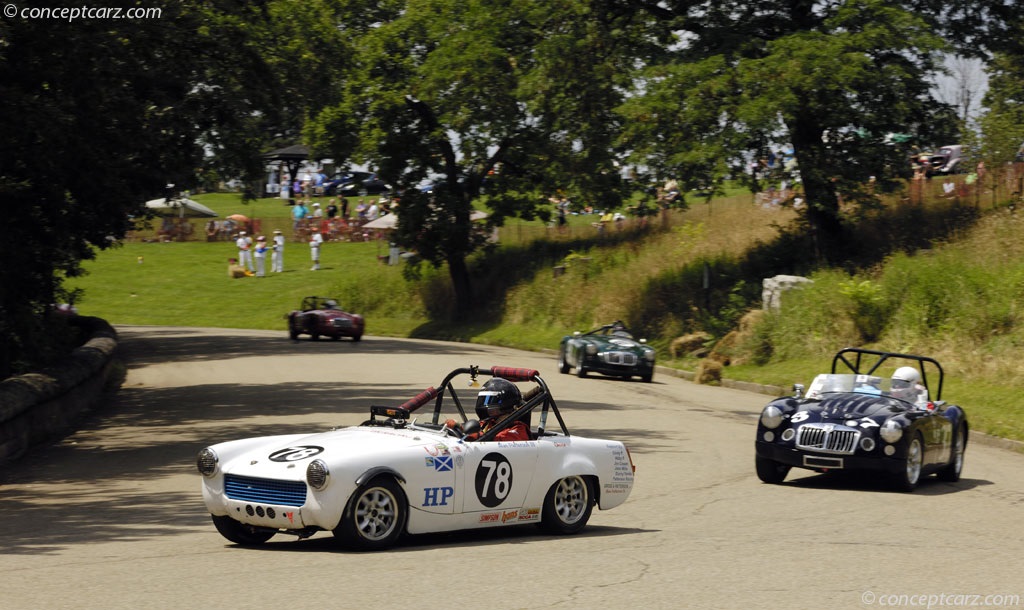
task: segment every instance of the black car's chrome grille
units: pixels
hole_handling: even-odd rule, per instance
[[[604,361],[609,364],[628,366],[634,366],[637,362],[637,355],[627,352],[608,352],[603,355]]]
[[[795,445],[801,449],[843,454],[851,454],[855,451],[860,434],[858,430],[842,426],[837,426],[833,424],[817,424],[811,423],[800,427],[797,440]]]
[[[225,478],[225,492],[228,498],[235,500],[251,502],[299,507],[305,503],[307,486],[303,481],[286,481],[249,477],[227,474]]]

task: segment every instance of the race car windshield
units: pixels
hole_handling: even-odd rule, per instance
[[[815,377],[807,391],[807,397],[811,399],[821,398],[825,395],[833,393],[856,393],[878,395],[888,395],[892,389],[891,379],[872,375],[856,374],[822,374]]]

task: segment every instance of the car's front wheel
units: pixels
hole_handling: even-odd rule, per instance
[[[549,490],[543,504],[541,527],[548,532],[559,534],[573,534],[579,532],[587,523],[592,512],[594,501],[591,485],[585,477],[575,475],[558,480]]]
[[[561,374],[566,374],[569,372],[570,368],[567,361],[564,346],[559,352],[558,365],[558,369]]]
[[[921,478],[924,453],[923,444],[920,434],[915,434],[908,446],[904,466],[896,476],[896,486],[900,491],[911,492],[915,489]]]
[[[965,425],[961,423],[956,433],[953,442],[951,461],[948,465],[937,473],[937,476],[940,480],[948,482],[957,482],[960,478],[964,459],[964,455],[967,439],[967,430]]]
[[[221,535],[228,540],[237,544],[247,546],[259,545],[264,543],[274,536],[276,532],[269,530],[257,529],[239,522],[227,516],[210,515],[216,528]]]
[[[335,536],[348,546],[357,550],[381,550],[393,546],[402,534],[405,526],[407,506],[406,498],[400,487],[392,478],[378,477],[358,488],[351,497],[339,525],[333,532]]]
[[[770,459],[759,456],[755,456],[755,464],[757,476],[762,482],[772,484],[778,484],[782,483],[788,474],[791,468],[789,465],[783,464]]]

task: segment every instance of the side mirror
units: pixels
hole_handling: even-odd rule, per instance
[[[803,397],[805,389],[805,385],[797,383],[793,385],[794,398],[799,399]]]

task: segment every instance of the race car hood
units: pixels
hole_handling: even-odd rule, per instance
[[[302,437],[268,437],[268,442],[233,457],[226,469],[237,474],[247,474],[253,476],[292,478],[298,472],[303,472],[310,461],[317,458],[334,463],[342,462],[351,457],[363,457],[376,454],[382,454],[407,447],[437,444],[438,437],[422,431],[357,426],[344,428]]]
[[[827,395],[820,402],[821,420],[838,420],[859,419],[865,417],[883,419],[907,409],[900,407],[898,402],[890,398],[877,395],[850,393],[840,393],[842,394]]]

